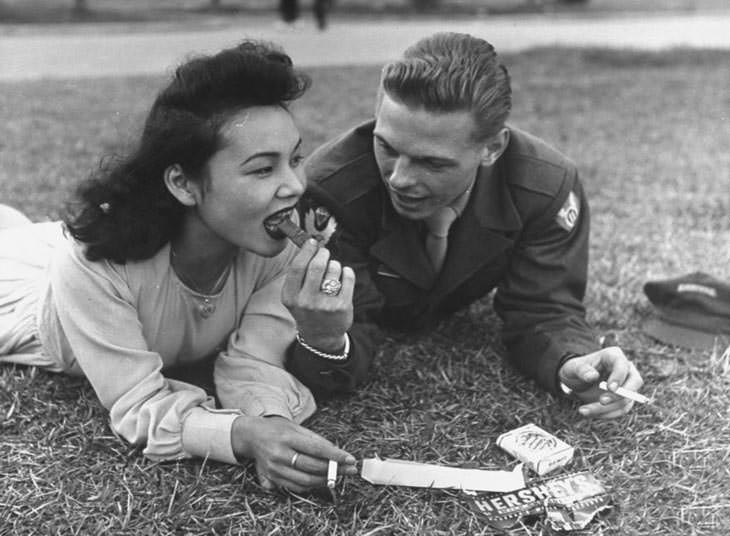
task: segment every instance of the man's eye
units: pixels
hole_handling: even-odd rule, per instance
[[[419,165],[424,168],[431,171],[440,171],[448,167],[444,164],[439,162],[434,162],[426,160],[419,161]]]
[[[291,164],[289,164],[293,167],[297,167],[304,161],[304,157],[301,155],[295,155],[291,160]]]

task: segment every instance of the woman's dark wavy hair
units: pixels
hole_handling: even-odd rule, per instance
[[[221,129],[229,118],[242,109],[253,106],[279,105],[283,107],[303,94],[310,82],[307,76],[294,70],[290,57],[272,44],[255,41],[245,42],[211,56],[197,57],[180,66],[168,86],[159,93],[150,110],[137,149],[125,158],[102,166],[85,181],[80,184],[68,205],[63,219],[70,234],[85,245],[85,256],[92,261],[107,259],[118,263],[149,258],[174,237],[181,224],[185,208],[170,193],[164,183],[164,172],[170,165],[179,164],[187,175],[200,181],[207,162],[222,145]]]

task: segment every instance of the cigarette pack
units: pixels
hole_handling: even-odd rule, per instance
[[[522,462],[539,475],[543,475],[559,467],[566,466],[573,458],[574,448],[534,424],[528,424],[500,435],[497,440],[498,446]]]

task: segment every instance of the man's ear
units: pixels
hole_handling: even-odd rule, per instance
[[[492,136],[485,142],[481,158],[481,164],[486,167],[491,166],[500,158],[508,146],[510,138],[510,132],[507,127],[503,127],[498,133]]]
[[[195,185],[187,176],[179,164],[174,164],[165,168],[164,175],[164,181],[167,188],[174,197],[183,205],[191,207],[197,204]]]

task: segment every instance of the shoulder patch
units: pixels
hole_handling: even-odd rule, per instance
[[[580,206],[578,196],[572,191],[570,191],[569,195],[561,208],[556,215],[555,220],[559,226],[567,231],[571,231],[577,222],[580,212]]]
[[[320,246],[324,246],[327,244],[337,228],[337,222],[326,207],[322,206],[317,206],[308,208],[304,215],[301,227],[319,242]]]

